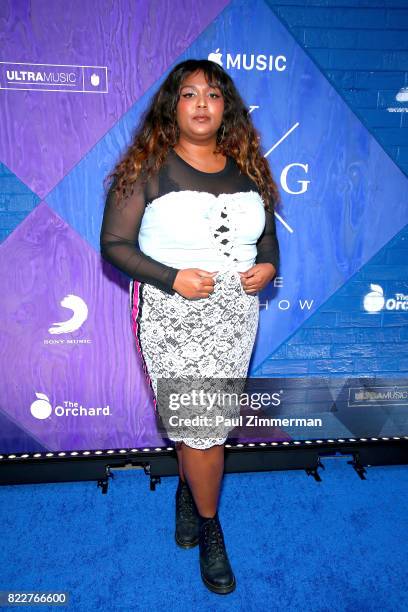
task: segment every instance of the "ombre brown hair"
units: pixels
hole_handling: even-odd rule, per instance
[[[137,128],[132,142],[113,170],[105,179],[116,183],[115,188],[118,202],[132,190],[132,184],[138,177],[143,185],[152,174],[160,169],[170,148],[177,144],[179,137],[179,129],[176,119],[176,109],[180,94],[181,85],[186,76],[197,71],[202,70],[209,85],[220,89],[224,99],[224,110],[222,122],[217,134],[215,153],[220,153],[234,158],[241,172],[249,176],[255,183],[266,207],[274,210],[280,201],[280,195],[267,161],[260,151],[260,136],[251,119],[250,114],[232,80],[222,67],[216,63],[205,59],[190,59],[179,63],[173,68],[152,98],[149,108],[145,112]]]

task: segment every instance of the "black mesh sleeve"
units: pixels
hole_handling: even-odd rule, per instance
[[[112,184],[107,195],[105,205],[100,235],[100,250],[103,258],[133,279],[151,284],[171,295],[175,293],[173,286],[176,276],[179,270],[161,263],[145,254],[140,250],[138,243],[138,235],[145,207],[145,195],[144,190],[136,181],[133,186],[132,193],[121,200],[118,206],[117,201],[117,193],[113,190],[115,183]]]
[[[276,231],[275,216],[273,210],[265,209],[265,214],[266,218],[265,227],[257,242],[257,254],[255,262],[256,264],[261,263],[272,263],[277,272],[278,271],[280,260],[280,255],[279,244],[277,238]]]

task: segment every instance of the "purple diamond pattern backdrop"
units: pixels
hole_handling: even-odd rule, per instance
[[[101,182],[126,144],[150,95],[173,64],[189,57],[219,57],[251,107],[266,150],[273,146],[270,162],[277,180],[292,162],[310,163],[310,171],[291,170],[292,187],[306,177],[311,184],[305,194],[285,191],[283,219],[296,230],[290,234],[282,222],[277,224],[283,253],[284,291],[273,289],[274,307],[278,298],[312,297],[318,307],[408,221],[406,210],[407,179],[383,151],[262,0],[247,4],[245,0],[196,2],[154,0],[106,2],[22,0],[0,4],[0,93],[3,111],[0,160],[16,174],[1,180],[14,211],[29,214],[0,247],[3,284],[0,331],[3,384],[0,391],[0,452],[22,452],[48,448],[52,450],[164,446],[155,425],[151,393],[144,376],[131,327],[127,278],[99,258],[98,242],[103,203]],[[261,311],[260,331],[254,353],[257,365],[300,327],[310,313],[269,309]],[[275,57],[286,54],[287,70],[269,72],[247,64],[256,58]],[[22,207],[21,183],[18,177],[44,200],[34,210]],[[56,81],[34,83],[27,70],[36,75],[40,69]],[[275,149],[276,141],[295,126],[300,127]],[[276,370],[276,360],[267,372]]]
[[[23,452],[44,447],[53,450],[164,445],[155,425],[150,390],[146,383],[132,333],[128,300],[128,284],[123,275],[101,260],[99,253],[43,201],[2,244],[1,268],[3,281],[1,328],[1,362],[5,364],[1,396],[2,424],[0,452]],[[228,3],[224,0],[199,0],[192,5],[181,0],[117,1],[99,0],[95,2],[38,0],[34,5],[27,0],[18,0],[0,5],[0,81],[3,116],[0,160],[43,199],[154,83]],[[35,79],[41,70],[48,81]]]
[[[217,15],[228,4],[228,0],[198,0],[192,4],[177,0],[116,0],[100,0],[83,2],[79,0],[38,0],[34,3],[27,0],[2,1],[0,8],[0,44],[1,54],[0,75],[2,114],[1,152],[0,160],[43,199],[47,194],[138,99]],[[58,81],[50,84],[47,92],[43,91],[44,83],[29,78],[21,72],[43,68],[48,63],[49,76],[57,79],[61,73],[69,80],[59,85]],[[95,73],[103,81],[106,72],[108,94],[100,92],[100,87],[92,85],[91,77]],[[16,75],[11,69],[11,62],[15,63]],[[30,65],[17,65],[18,62],[30,62]],[[24,88],[24,93],[15,90]]]
[[[67,449],[133,446],[136,440],[142,445],[163,442],[158,435],[151,406],[152,398],[146,385],[132,336],[126,287],[111,266],[103,273],[99,255],[59,217],[45,203],[41,203],[35,210],[13,233],[3,245],[0,269],[3,281],[4,313],[0,321],[1,347],[1,361],[8,366],[3,368],[1,402],[12,421],[31,433],[38,442],[51,449]],[[1,434],[3,453],[8,433],[3,430]],[[77,417],[82,405],[82,417]]]

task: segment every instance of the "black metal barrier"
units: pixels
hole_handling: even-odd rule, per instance
[[[114,477],[114,469],[130,467],[143,468],[145,473],[150,479],[150,489],[154,491],[163,476],[176,476],[178,472],[177,458],[175,447],[139,449],[116,449],[99,450],[0,455],[0,485],[28,484],[58,482],[95,481],[103,493],[107,493],[110,478]],[[296,441],[225,444],[225,473],[302,469],[317,482],[321,481],[319,468],[325,469],[321,459],[330,456],[351,456],[349,463],[361,478],[365,479],[366,467],[408,464],[408,436],[396,437],[360,438]]]

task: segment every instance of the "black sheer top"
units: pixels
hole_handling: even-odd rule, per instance
[[[241,174],[235,160],[228,156],[224,169],[213,174],[196,169],[179,156],[174,149],[170,149],[166,159],[159,171],[143,187],[138,180],[134,183],[132,193],[117,205],[117,196],[113,190],[115,183],[109,189],[106,199],[100,235],[100,249],[103,258],[133,279],[151,284],[172,295],[175,291],[173,285],[179,269],[152,258],[141,250],[138,242],[139,232],[146,206],[165,195],[174,192],[192,191],[208,193],[215,195],[254,191],[258,192],[256,184],[246,175]],[[265,227],[256,244],[256,263],[272,263],[277,271],[280,259],[279,246],[277,238],[274,212],[265,208]],[[193,267],[186,262],[186,267]]]

